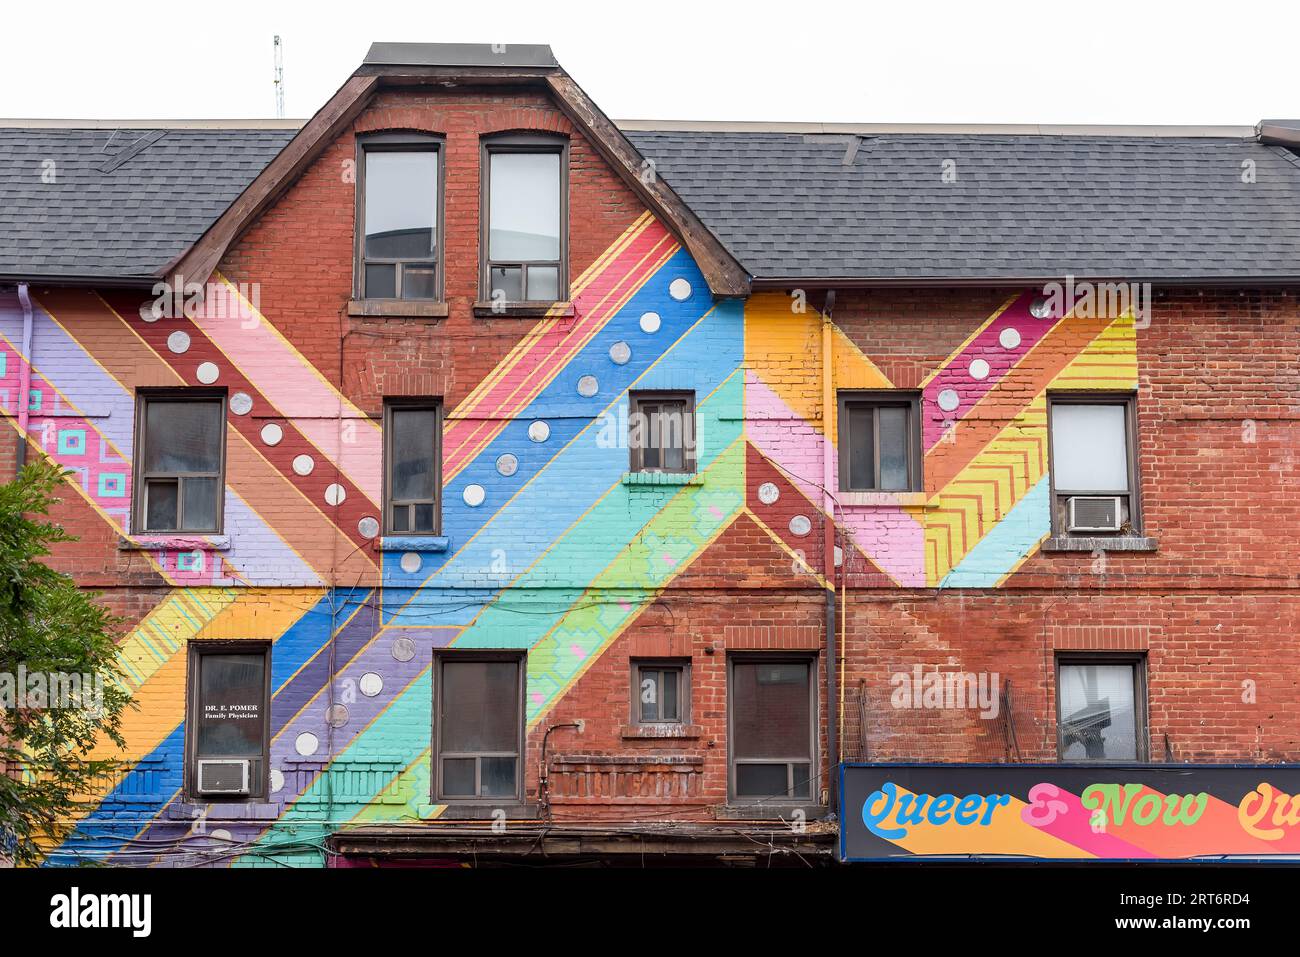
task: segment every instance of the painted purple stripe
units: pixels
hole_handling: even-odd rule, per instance
[[[1001,381],[1007,374],[1056,324],[1056,317],[1036,318],[1030,314],[1029,308],[1037,294],[1032,290],[1021,294],[1014,302],[987,326],[923,388],[922,411],[924,447],[927,451],[941,439],[947,423],[960,421],[971,412],[976,403]],[[972,364],[978,360],[988,364],[988,374],[981,379],[972,374]],[[944,395],[949,398],[955,396],[958,403],[956,409],[944,409],[939,402]]]

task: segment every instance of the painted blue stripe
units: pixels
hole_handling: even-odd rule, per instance
[[[1050,532],[1048,477],[1045,473],[1037,484],[992,528],[940,582],[940,588],[992,588]]]

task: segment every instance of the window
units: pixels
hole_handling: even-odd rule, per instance
[[[1146,720],[1145,659],[1140,655],[1060,655],[1057,660],[1058,751],[1061,761],[1144,761],[1148,759]]]
[[[404,134],[381,134],[361,139],[358,160],[358,224],[356,278],[359,298],[372,299],[433,300],[441,298],[441,250],[438,235],[441,196],[439,143],[435,138]]]
[[[692,473],[695,469],[695,433],[694,394],[685,392],[633,392],[630,396],[628,445],[630,449],[630,467],[633,472]]]
[[[189,689],[187,703],[187,794],[204,799],[266,798],[269,758],[270,646],[259,642],[198,642],[189,643]]]
[[[633,711],[633,721],[642,724],[676,723],[683,724],[689,722],[689,664],[685,662],[648,660],[632,663]]]
[[[134,520],[132,528],[140,532],[218,532],[222,529],[223,509],[225,433],[225,396],[207,393],[140,394],[137,407]]]
[[[841,491],[918,491],[922,490],[921,473],[919,395],[893,392],[889,393],[842,393],[839,400],[839,486]]]
[[[441,427],[441,409],[439,403],[391,400],[385,404],[385,498],[386,532],[392,534],[433,535],[440,531]]]
[[[1089,535],[1132,532],[1140,528],[1133,437],[1135,433],[1133,396],[1051,395],[1049,399],[1053,533],[1076,531]]]
[[[567,298],[567,141],[551,137],[529,136],[502,136],[484,140],[483,258],[484,297],[494,302],[555,302]]]
[[[798,803],[812,800],[815,777],[815,716],[814,693],[815,659],[809,658],[740,657],[731,660],[729,685],[731,796],[740,800],[773,803]]]
[[[492,654],[476,655],[451,651],[436,656],[435,725],[436,798],[442,800],[465,800],[519,798],[521,787],[521,756],[523,748],[523,658],[515,655]]]

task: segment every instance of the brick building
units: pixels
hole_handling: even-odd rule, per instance
[[[396,862],[831,862],[838,849],[841,763],[1119,767],[1287,763],[1299,755],[1296,561],[1300,307],[1300,162],[1294,123],[1238,128],[934,128],[612,123],[542,48],[382,44],[308,123],[32,123],[0,129],[0,402],[12,427],[0,468],[43,454],[72,470],[57,517],[80,536],[53,559],[126,618],[121,664],[139,707],[127,716],[123,771],[94,796],[50,863],[352,866]],[[1255,845],[1093,846],[1085,836],[1008,836],[1003,850],[1047,859],[1264,854]],[[986,853],[940,840],[907,854]],[[1036,802],[1016,791],[1008,814]]]

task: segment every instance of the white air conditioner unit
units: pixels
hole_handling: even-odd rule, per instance
[[[1068,532],[1118,532],[1121,526],[1122,496],[1073,496],[1068,499]]]
[[[227,795],[248,795],[250,791],[250,761],[246,759],[202,759],[197,762],[197,789],[198,794]]]

